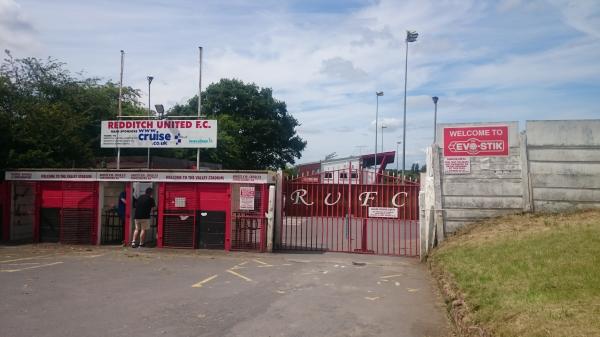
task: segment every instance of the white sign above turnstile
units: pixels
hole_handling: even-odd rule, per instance
[[[141,181],[164,182],[195,182],[218,183],[250,183],[263,184],[268,183],[268,173],[240,172],[154,172],[150,171],[144,172],[125,172],[115,171],[111,172],[103,171],[7,171],[5,176],[6,180],[21,181],[121,181],[126,182]]]

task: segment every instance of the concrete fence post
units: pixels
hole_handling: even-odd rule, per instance
[[[275,207],[275,193],[276,191],[275,186],[269,186],[268,209],[267,213],[265,215],[267,219],[267,242],[266,246],[267,252],[273,252],[273,239],[274,229]]]
[[[520,148],[521,172],[523,199],[523,212],[529,212],[533,211],[533,207],[531,186],[531,178],[529,170],[529,161],[527,147],[527,135],[525,130],[519,134]]]

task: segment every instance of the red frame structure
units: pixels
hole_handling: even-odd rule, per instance
[[[40,242],[40,212],[43,207],[60,209],[60,233],[59,242],[96,244],[98,240],[98,182],[47,181],[36,182],[36,192],[34,226],[34,242]],[[89,241],[77,237],[77,233],[66,232],[67,223],[77,226],[81,225],[71,222],[78,219],[78,214],[70,221],[66,221],[68,210],[75,210],[75,212],[83,210],[92,210],[86,217],[91,218],[89,235]]]
[[[269,184],[275,181],[269,172],[251,171],[211,171],[207,172],[162,170],[141,171],[81,170],[45,170],[39,169],[10,171],[6,172],[7,182],[0,182],[0,202],[7,210],[4,215],[5,224],[1,230],[6,240],[39,242],[43,240],[73,243],[100,244],[101,223],[105,216],[101,212],[110,212],[115,216],[112,201],[115,186],[108,183],[118,182],[123,184],[127,200],[132,200],[133,188],[136,182],[152,183],[156,193],[157,205],[156,220],[156,247],[194,248],[203,247],[230,250],[243,250],[264,251],[266,247],[266,216]],[[9,208],[14,188],[13,184],[28,183],[27,203],[21,205],[28,216],[26,225],[20,221],[18,235],[14,235],[12,222],[17,218]],[[126,205],[122,236],[117,239],[127,243],[132,240],[132,205]],[[252,196],[232,195],[233,191],[238,192],[243,185],[255,187],[254,208],[241,205],[243,201],[246,206]],[[233,233],[233,227],[243,222],[245,234]],[[182,242],[166,241],[169,229]],[[233,234],[237,235],[235,248],[232,243]],[[109,192],[100,196],[101,189]],[[44,214],[41,209],[52,209]],[[183,231],[178,233],[178,224]]]
[[[310,250],[377,254],[381,255],[412,256],[419,256],[419,212],[418,205],[419,183],[402,179],[402,177],[382,174],[371,171],[347,168],[341,170],[329,171],[285,180],[283,190],[283,208],[281,225],[277,230],[276,250]]]
[[[225,213],[225,240],[224,245],[226,251],[231,249],[231,184],[197,183],[158,183],[158,193],[159,197],[158,206],[158,234],[157,247],[166,247],[164,240],[165,238],[165,217],[190,217],[194,218],[192,229],[192,242],[191,247],[187,245],[168,245],[173,248],[197,248],[196,235],[197,222],[196,215],[197,211],[221,211]],[[180,198],[185,199],[186,205],[183,207],[178,207],[175,203],[175,198]]]

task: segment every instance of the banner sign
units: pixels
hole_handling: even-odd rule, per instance
[[[446,127],[443,129],[444,143],[444,156],[458,156],[462,157],[469,156],[508,156],[509,151],[508,134],[508,126],[504,125],[496,126],[483,126],[461,127]]]
[[[70,171],[7,171],[5,176],[7,180],[30,181],[112,181],[135,182],[145,181],[160,182],[195,182],[218,183],[252,183],[263,184],[268,183],[268,174],[266,173],[201,172],[121,172],[87,171],[80,172]]]
[[[101,148],[114,148],[118,147],[125,148],[217,148],[217,120],[123,120],[121,121],[102,121],[101,134]]]
[[[449,175],[468,174],[471,172],[470,157],[444,157],[444,173]]]
[[[240,187],[240,201],[239,205],[240,210],[250,210],[250,211],[254,210],[255,196],[255,188],[253,187],[247,187],[244,186]]]

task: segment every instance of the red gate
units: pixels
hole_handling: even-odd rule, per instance
[[[419,220],[418,201],[419,183],[405,180],[400,177],[381,174],[372,171],[352,169],[333,170],[308,176],[286,179],[283,185],[283,208],[281,226],[277,228],[275,248],[281,250],[299,250],[365,253],[402,256],[419,256]]]

